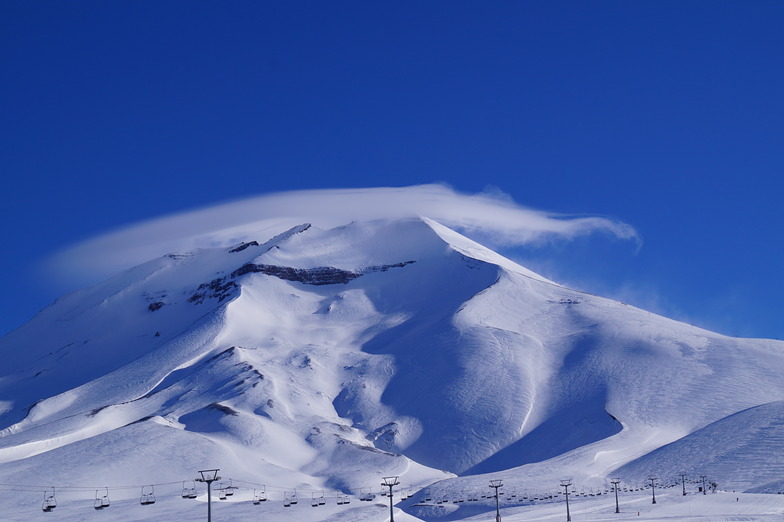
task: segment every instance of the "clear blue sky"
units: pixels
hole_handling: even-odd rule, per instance
[[[476,193],[495,186],[523,205],[548,211],[609,216],[634,226],[644,239],[639,253],[628,243],[593,238],[506,253],[557,280],[731,335],[784,338],[781,206],[784,153],[784,1],[389,2],[5,1],[0,6],[0,166],[3,178],[0,335],[20,325],[63,292],[42,276],[40,266],[51,254],[78,241],[144,219],[242,197],[283,190],[448,183],[460,192]]]

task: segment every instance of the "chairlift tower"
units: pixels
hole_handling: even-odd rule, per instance
[[[496,503],[496,522],[501,522],[500,509],[499,502],[498,489],[503,486],[502,481],[500,480],[491,480],[489,487],[495,490],[494,496]]]
[[[567,512],[567,522],[571,522],[571,519],[569,507],[569,502],[568,489],[570,485],[571,487],[571,479],[566,479],[561,481],[560,485],[565,489],[566,506]]]
[[[390,514],[390,522],[394,522],[393,505],[393,494],[392,489],[394,485],[399,485],[398,476],[394,476],[392,477],[383,477],[383,481],[381,485],[389,487]]]
[[[705,482],[707,477],[706,475],[701,475],[703,495],[707,495],[706,484]]]
[[[611,480],[611,482],[614,486],[615,497],[616,507],[615,513],[620,513],[619,507],[618,494],[618,486],[620,482],[620,478],[615,478]]]
[[[685,478],[686,474],[685,473],[681,473],[680,476],[682,480],[682,495],[685,496],[686,496],[685,483]]]
[[[219,469],[212,469],[208,470],[199,470],[198,473],[202,476],[194,480],[201,482],[206,482],[207,486],[207,493],[208,518],[208,522],[211,522],[211,483],[222,478],[217,475]]]
[[[647,479],[650,481],[652,489],[652,504],[656,504],[655,489],[655,482],[657,478],[656,476],[651,476]]]

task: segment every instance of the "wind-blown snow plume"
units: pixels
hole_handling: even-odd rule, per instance
[[[605,232],[621,239],[639,241],[637,233],[631,226],[608,218],[564,215],[522,207],[503,195],[493,194],[461,194],[444,185],[433,184],[398,188],[367,188],[293,191],[269,194],[154,219],[86,241],[56,255],[52,260],[53,270],[68,279],[106,277],[118,271],[170,252],[193,250],[197,248],[223,246],[254,238],[261,231],[284,222],[299,223],[305,221],[324,226],[337,226],[356,220],[389,219],[423,216],[434,219],[467,235],[500,246],[512,246],[537,243],[557,238],[568,239],[596,232]]]

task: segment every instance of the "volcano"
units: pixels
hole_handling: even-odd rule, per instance
[[[300,222],[261,228],[255,239],[220,247],[168,254],[123,272],[98,285],[66,295],[0,341],[0,485],[8,491],[4,511],[24,518],[51,484],[61,501],[88,504],[108,493],[129,500],[148,484],[175,496],[192,486],[197,469],[220,468],[225,480],[214,487],[247,500],[264,494],[281,506],[295,494],[306,503],[322,497],[354,499],[348,520],[360,520],[359,508],[383,518],[383,508],[360,498],[379,498],[381,476],[399,476],[407,517],[457,517],[455,510],[428,510],[426,499],[484,488],[490,475],[520,490],[568,476],[573,483],[600,490],[613,475],[631,484],[657,477],[707,474],[721,486],[769,494],[784,489],[784,342],[771,340],[730,338],[620,303],[560,286],[429,218],[353,222],[331,229]],[[152,505],[129,519],[161,518]]]

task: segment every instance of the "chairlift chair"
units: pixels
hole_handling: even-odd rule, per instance
[[[375,496],[370,489],[371,488],[361,488],[360,491],[360,495],[359,500],[362,501],[370,502],[374,500]]]
[[[185,484],[186,481],[183,481],[181,496],[184,499],[188,499],[190,494],[190,488],[187,488]],[[195,484],[194,487],[195,489]]]
[[[317,507],[323,505],[325,505],[326,502],[323,491],[318,496],[317,493],[313,492],[312,495],[312,499],[311,503],[312,507]]]
[[[284,497],[285,501],[289,503],[291,505],[296,505],[298,501],[296,491],[295,489],[293,492],[288,492],[284,493]]]
[[[55,495],[54,487],[51,487],[52,491],[50,495],[47,488],[44,493],[44,500],[42,506],[43,512],[52,512],[57,505]]]
[[[147,505],[154,504],[156,501],[154,494],[154,485],[144,486],[142,488],[140,502],[141,505]]]
[[[99,497],[99,491],[101,490],[96,490],[95,494],[94,509],[100,510],[107,508],[110,504],[110,500],[108,494],[108,488],[105,488],[105,494]]]
[[[258,494],[255,488],[254,491],[253,504],[257,505],[267,500],[266,495],[265,488],[262,488],[262,489]]]

